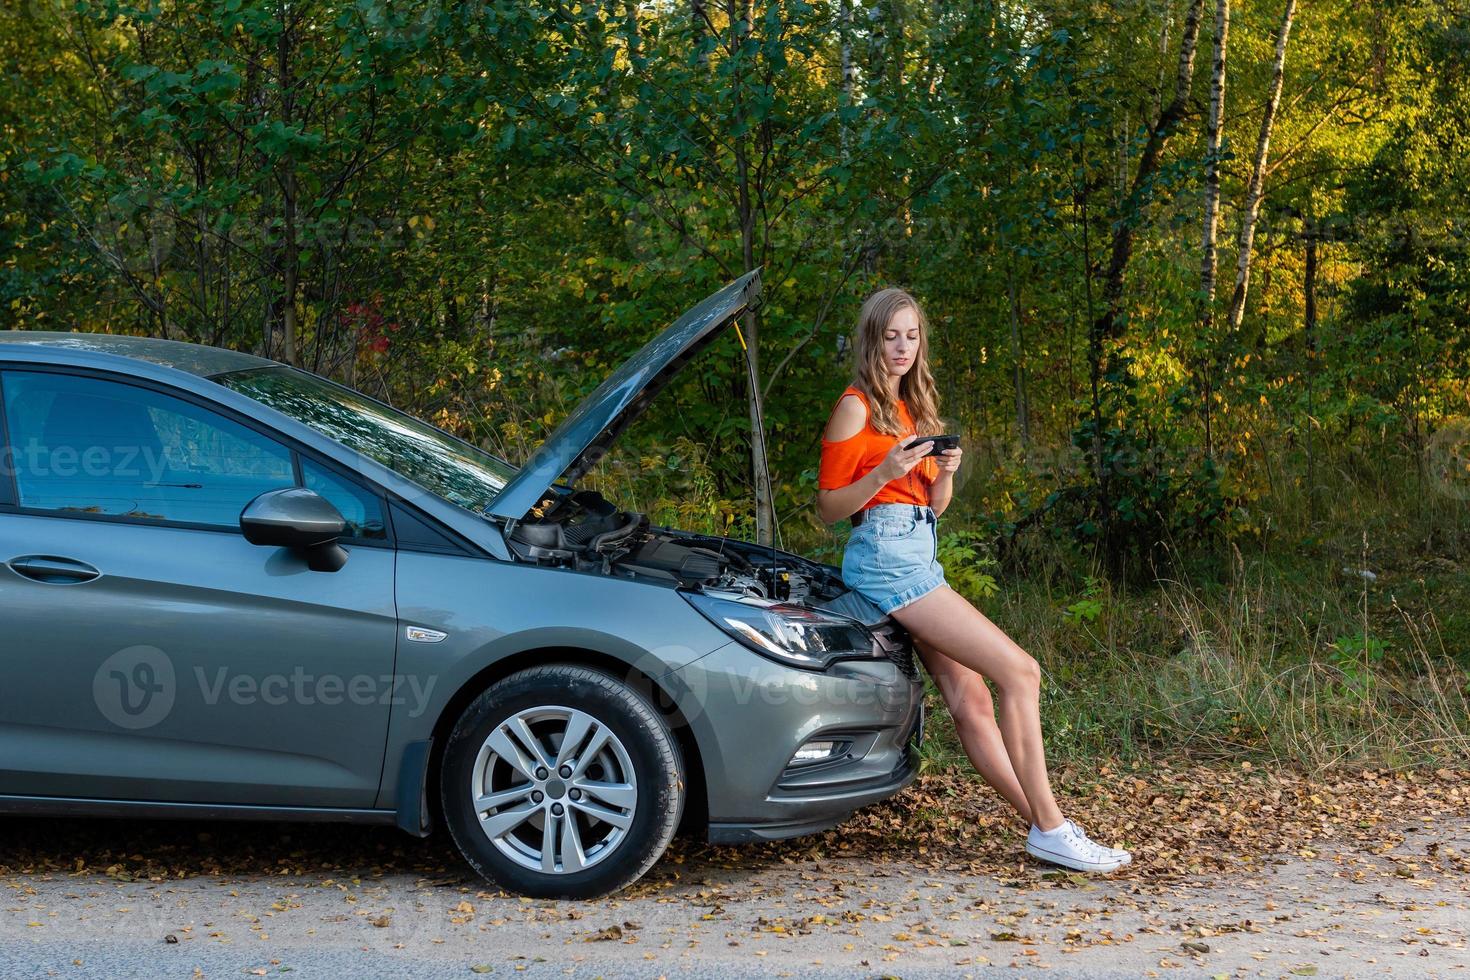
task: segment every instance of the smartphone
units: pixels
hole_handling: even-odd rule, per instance
[[[938,455],[947,449],[958,448],[959,435],[952,435],[939,434],[923,436],[915,439],[911,443],[919,443],[933,440],[929,451],[925,453],[925,457]]]

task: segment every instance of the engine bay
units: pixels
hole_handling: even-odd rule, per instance
[[[820,605],[849,591],[832,568],[794,554],[746,542],[652,525],[645,514],[619,509],[594,489],[568,492],[533,509],[526,519],[514,523],[507,537],[511,548],[520,559],[534,563],[633,578],[656,579],[683,587],[724,591],[780,601],[803,602]]]

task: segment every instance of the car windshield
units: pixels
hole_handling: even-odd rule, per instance
[[[416,418],[320,376],[287,366],[273,366],[232,372],[214,376],[212,380],[267,405],[391,469],[429,491],[470,510],[480,512],[518,471],[511,464]]]

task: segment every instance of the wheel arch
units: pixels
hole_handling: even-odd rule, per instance
[[[486,666],[463,683],[447,701],[432,729],[429,757],[423,783],[428,813],[432,826],[444,826],[439,787],[443,754],[452,728],[467,706],[491,685],[526,668],[554,664],[568,664],[602,670],[627,683],[640,693],[669,725],[681,753],[686,783],[684,813],[677,833],[702,830],[708,822],[708,791],[702,756],[691,726],[668,689],[655,678],[618,657],[590,648],[570,646],[547,646],[519,651]]]

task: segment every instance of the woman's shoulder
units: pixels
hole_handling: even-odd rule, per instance
[[[871,408],[869,397],[855,384],[849,383],[838,396],[834,406],[834,411],[854,404],[847,396],[854,396],[862,405],[865,412]]]
[[[869,403],[866,396],[855,386],[849,385],[839,397],[829,418],[823,437],[823,442],[839,442],[854,438],[863,431],[867,423]],[[848,395],[856,395],[856,400],[849,398]]]

